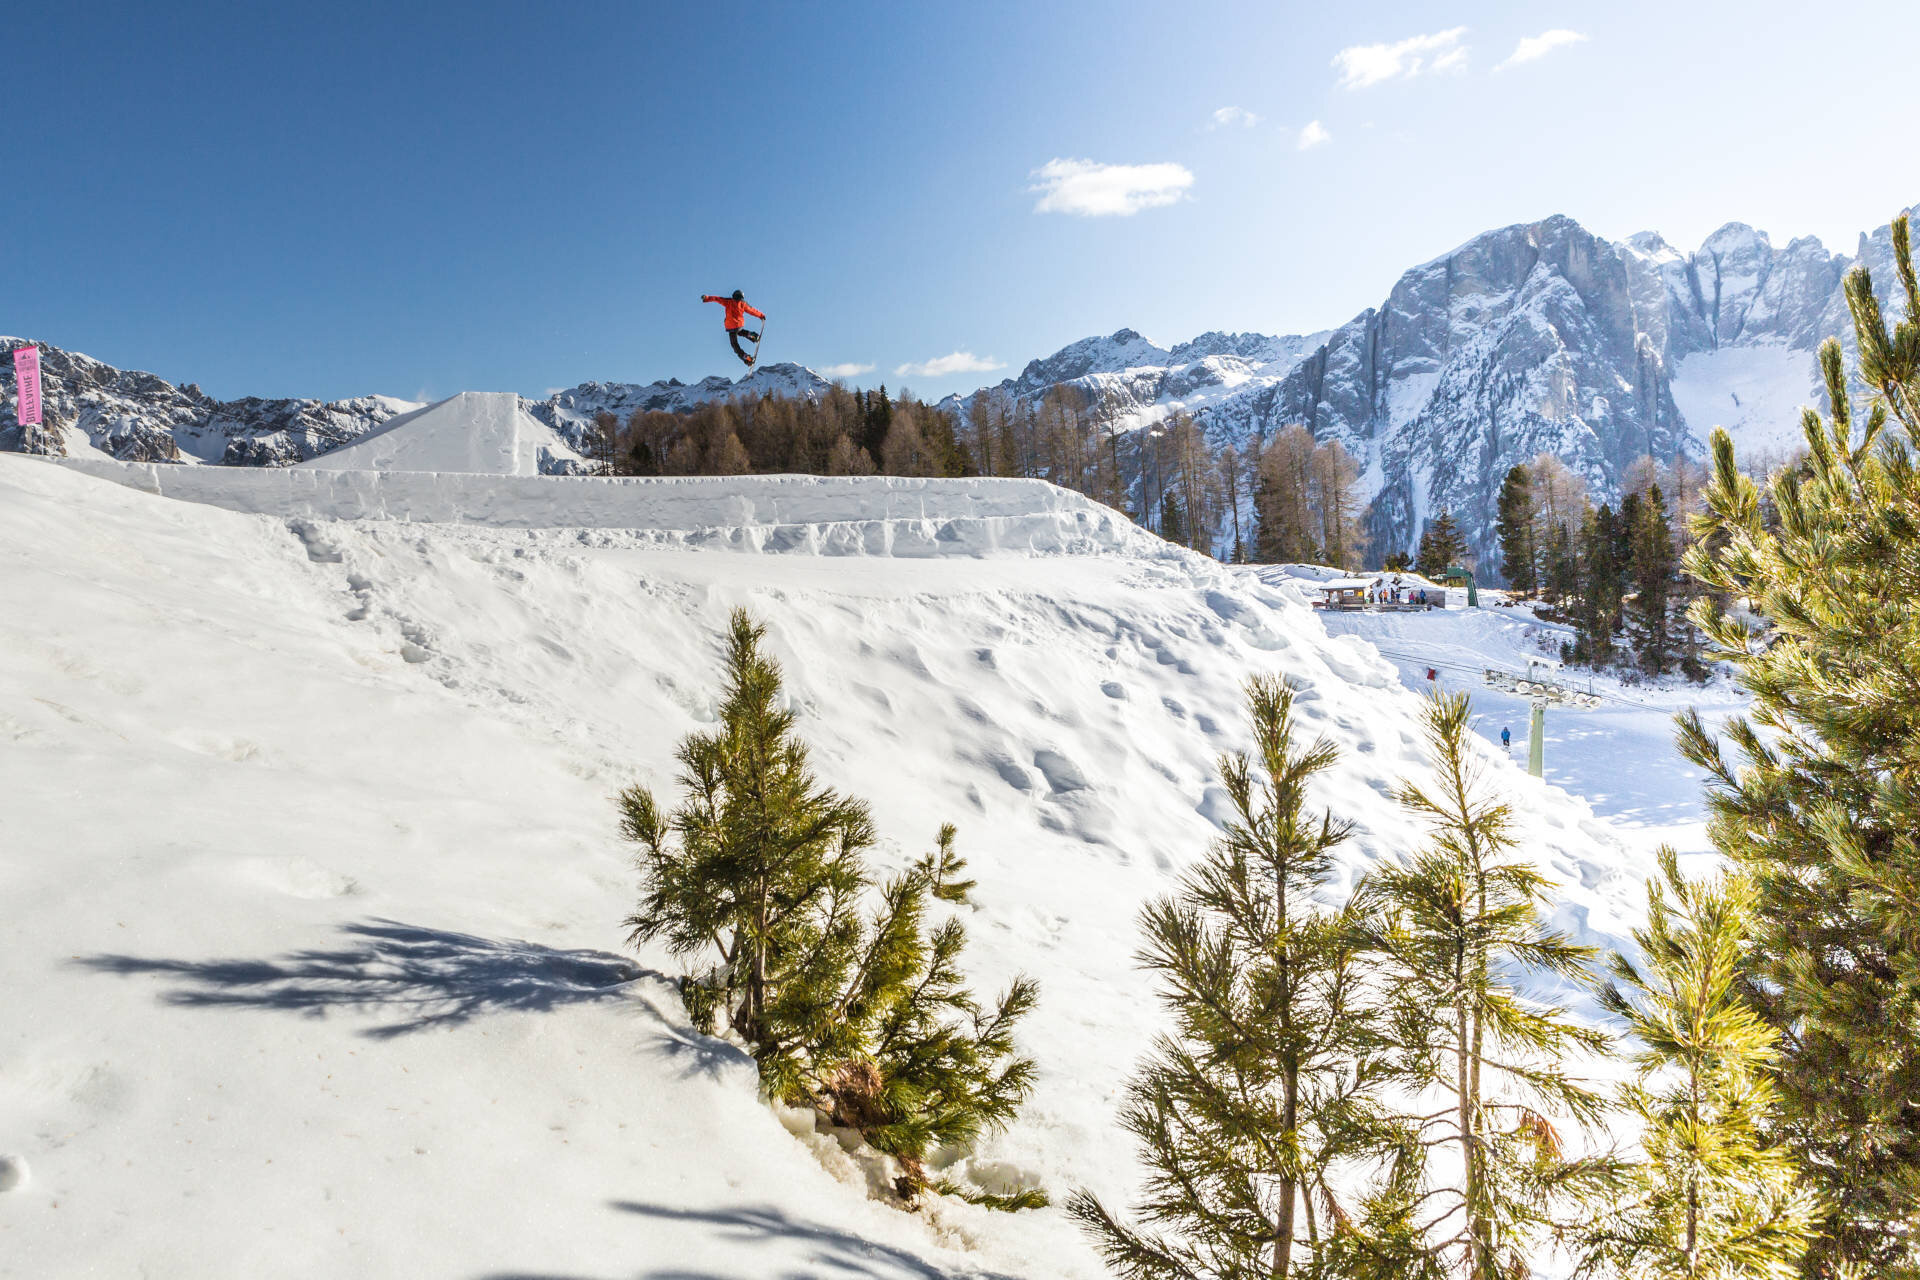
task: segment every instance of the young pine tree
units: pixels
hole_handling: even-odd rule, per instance
[[[1732,720],[1726,730],[1742,757],[1736,766],[1696,715],[1682,719],[1681,749],[1709,773],[1710,835],[1755,887],[1751,977],[1763,1014],[1783,1035],[1778,1132],[1830,1210],[1806,1263],[1810,1274],[1836,1274],[1848,1264],[1873,1277],[1920,1275],[1920,764],[1920,477],[1912,442],[1920,437],[1920,286],[1916,286],[1907,219],[1893,225],[1893,244],[1907,315],[1890,333],[1864,268],[1851,270],[1844,282],[1858,344],[1860,379],[1873,398],[1863,421],[1857,420],[1838,342],[1820,348],[1831,414],[1805,413],[1806,466],[1776,472],[1763,492],[1736,467],[1732,442],[1723,430],[1712,436],[1713,472],[1685,568],[1711,591],[1691,613],[1754,699],[1753,718]],[[1721,609],[1720,599],[1751,602],[1745,618]],[[1778,523],[1763,519],[1764,497],[1771,497]]]
[[[1176,1024],[1130,1087],[1121,1123],[1138,1139],[1151,1172],[1139,1211],[1150,1227],[1127,1225],[1087,1192],[1077,1194],[1069,1210],[1093,1236],[1116,1272],[1130,1280],[1187,1280],[1324,1275],[1324,1251],[1346,1220],[1331,1169],[1366,1146],[1372,1119],[1365,1096],[1376,1074],[1350,921],[1317,905],[1313,895],[1328,879],[1331,850],[1348,835],[1348,825],[1306,812],[1306,784],[1335,760],[1335,748],[1322,739],[1303,749],[1294,745],[1293,691],[1277,679],[1255,679],[1248,687],[1257,756],[1224,756],[1220,768],[1235,813],[1223,836],[1185,879],[1177,895],[1149,905],[1141,961],[1157,975]]]
[[[1791,1154],[1763,1138],[1778,1103],[1771,1077],[1779,1036],[1756,1012],[1743,992],[1742,955],[1748,936],[1751,893],[1744,881],[1723,874],[1712,882],[1690,882],[1681,875],[1673,850],[1660,850],[1661,879],[1648,884],[1648,924],[1632,934],[1643,956],[1639,965],[1616,953],[1602,1001],[1637,1041],[1638,1080],[1623,1090],[1624,1108],[1641,1122],[1645,1162],[1630,1169],[1627,1196],[1593,1231],[1583,1268],[1645,1280],[1792,1280],[1818,1218],[1816,1199],[1800,1186]]]
[[[1389,995],[1384,1028],[1398,1076],[1418,1108],[1403,1118],[1413,1135],[1399,1153],[1390,1192],[1367,1206],[1377,1234],[1404,1254],[1397,1267],[1376,1267],[1375,1275],[1441,1274],[1484,1280],[1524,1274],[1547,1236],[1569,1228],[1564,1212],[1603,1188],[1610,1168],[1605,1161],[1567,1159],[1554,1117],[1591,1125],[1603,1113],[1604,1101],[1567,1072],[1568,1055],[1605,1048],[1605,1034],[1570,1023],[1561,1010],[1523,998],[1512,983],[1520,971],[1583,981],[1590,952],[1547,925],[1542,911],[1549,883],[1531,865],[1515,858],[1511,808],[1488,793],[1470,745],[1469,702],[1463,693],[1430,696],[1423,716],[1437,785],[1401,784],[1400,804],[1431,828],[1431,842],[1406,864],[1382,866],[1355,891]],[[1447,1151],[1450,1164],[1433,1161],[1435,1151]]]
[[[1185,510],[1178,496],[1170,491],[1162,496],[1159,533],[1163,539],[1185,546],[1189,540],[1188,523]]]
[[[1507,473],[1498,496],[1498,517],[1496,527],[1500,543],[1503,575],[1512,591],[1520,595],[1533,595],[1537,588],[1537,556],[1534,540],[1536,519],[1532,494],[1531,478],[1525,466],[1516,465]]]
[[[929,927],[928,899],[964,903],[968,888],[949,826],[942,829],[938,848],[919,867],[885,885],[871,920],[861,919],[860,904],[872,887],[861,856],[875,841],[867,806],[819,785],[781,696],[781,670],[761,649],[765,629],[737,609],[730,620],[720,727],[685,738],[677,752],[685,796],[670,813],[644,787],[632,786],[618,796],[624,836],[639,846],[644,885],[639,909],[627,920],[632,944],[660,940],[673,954],[705,961],[681,982],[689,1011],[700,1026],[724,1025],[755,1055],[767,1093],[792,1105],[812,1105],[900,1160],[902,1197],[911,1201],[930,1184],[923,1163],[932,1146],[971,1144],[983,1131],[1007,1124],[1031,1088],[1034,1064],[1016,1055],[1011,1032],[1037,997],[1033,982],[1021,978],[988,1010],[967,989],[958,966],[966,935],[957,918]],[[1045,1202],[1031,1193],[1006,1200],[974,1197],[1007,1209]]]
[[[793,732],[794,713],[780,706],[781,672],[760,648],[765,629],[737,609],[730,620],[720,729],[687,737],[677,751],[686,798],[669,814],[646,788],[633,786],[620,794],[622,833],[640,847],[645,888],[639,908],[627,921],[633,945],[658,939],[678,956],[709,955],[708,963],[682,983],[691,1013],[706,1026],[718,1021],[741,1038],[769,1076],[788,1077],[817,1024],[830,1017],[842,994],[842,978],[862,938],[855,902],[868,883],[861,858],[876,836],[867,806],[817,783],[804,745]]]
[[[835,1122],[858,1130],[873,1147],[897,1158],[902,1171],[894,1190],[910,1203],[930,1187],[995,1208],[1011,1210],[1046,1206],[1047,1197],[1035,1189],[1002,1196],[966,1190],[950,1181],[932,1181],[924,1162],[934,1147],[970,1148],[986,1131],[1007,1127],[1031,1090],[1036,1068],[1032,1060],[1017,1055],[1012,1030],[1037,1002],[1038,985],[1019,977],[990,1009],[982,1006],[968,987],[958,962],[967,942],[963,923],[952,917],[930,929],[925,919],[929,898],[965,906],[973,882],[957,880],[966,862],[953,851],[954,827],[942,827],[938,848],[908,874],[889,884],[873,923],[870,944],[851,974],[839,1021],[822,1029],[807,1049],[812,1071],[807,1081],[816,1102]]]

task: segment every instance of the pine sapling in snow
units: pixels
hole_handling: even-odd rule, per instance
[[[1017,1055],[1011,1032],[1036,1001],[1037,986],[1021,977],[989,1008],[972,995],[958,966],[966,935],[960,920],[928,921],[928,900],[965,906],[970,888],[951,824],[942,828],[936,849],[911,870],[880,888],[870,917],[861,907],[876,894],[863,857],[876,835],[866,804],[819,785],[782,697],[780,669],[761,649],[765,629],[740,610],[730,620],[720,728],[687,736],[678,749],[683,800],[669,812],[642,786],[619,794],[623,835],[639,847],[644,884],[640,907],[627,921],[632,945],[655,941],[697,965],[681,982],[689,1012],[702,1029],[729,1031],[755,1056],[766,1092],[790,1105],[810,1105],[900,1161],[899,1193],[910,1202],[933,1183],[924,1163],[936,1147],[963,1149],[1012,1120],[1033,1086],[1034,1063]],[[1003,1197],[968,1193],[948,1182],[938,1187],[1002,1209],[1046,1203],[1036,1191]]]
[[[1566,1070],[1569,1054],[1606,1048],[1606,1034],[1571,1023],[1560,1009],[1524,998],[1513,986],[1513,974],[1530,971],[1583,981],[1590,952],[1546,925],[1542,912],[1548,880],[1513,854],[1512,809],[1490,793],[1475,757],[1465,694],[1438,694],[1428,698],[1423,721],[1436,772],[1433,787],[1403,781],[1397,799],[1431,833],[1428,845],[1403,864],[1381,866],[1358,887],[1354,899],[1368,917],[1369,946],[1389,994],[1381,1028],[1400,1088],[1415,1103],[1401,1115],[1407,1128],[1387,1190],[1366,1205],[1367,1249],[1351,1253],[1351,1273],[1374,1275],[1458,1275],[1477,1280],[1524,1274],[1545,1243],[1575,1226],[1573,1211],[1609,1189],[1614,1169],[1608,1159],[1567,1157],[1556,1118],[1592,1126],[1604,1112],[1604,1100]]]
[[[966,906],[969,883],[952,880],[965,862],[952,852],[953,827],[942,827],[940,847],[913,871],[890,884],[873,927],[873,943],[851,982],[842,1021],[817,1049],[816,1095],[836,1122],[859,1130],[874,1147],[896,1157],[903,1168],[895,1190],[909,1202],[929,1187],[1001,1209],[1041,1207],[1047,1198],[1033,1189],[1004,1197],[965,1190],[950,1181],[933,1182],[924,1162],[936,1148],[969,1149],[986,1131],[1007,1127],[1031,1090],[1036,1064],[1016,1054],[1012,1031],[1037,1000],[1037,983],[1018,977],[990,1009],[979,1004],[958,965],[966,942],[965,926],[955,917],[929,927],[925,919],[929,898]]]
[[[1681,750],[1709,773],[1710,836],[1755,886],[1749,977],[1761,1011],[1784,1036],[1776,1078],[1782,1106],[1774,1129],[1830,1209],[1806,1262],[1808,1273],[1835,1274],[1848,1265],[1875,1277],[1920,1275],[1920,476],[1913,444],[1920,439],[1920,298],[1906,217],[1894,221],[1891,240],[1907,317],[1889,331],[1866,269],[1855,267],[1844,281],[1859,352],[1859,380],[1872,396],[1862,421],[1837,340],[1821,346],[1830,416],[1804,413],[1805,462],[1771,476],[1764,491],[1736,468],[1730,436],[1712,434],[1713,473],[1684,567],[1710,590],[1690,614],[1755,699],[1752,717],[1731,720],[1725,730],[1742,757],[1736,765],[1696,715],[1682,718]]]
[[[1819,1217],[1816,1198],[1800,1185],[1791,1153],[1763,1137],[1777,1110],[1778,1093],[1772,1081],[1779,1037],[1745,997],[1742,967],[1750,922],[1751,888],[1737,876],[1696,883],[1682,877],[1673,849],[1660,851],[1661,878],[1648,885],[1648,924],[1632,933],[1643,958],[1638,965],[1621,954],[1611,958],[1614,981],[1603,992],[1603,1005],[1622,1019],[1639,1046],[1634,1056],[1639,1078],[1624,1090],[1623,1103],[1641,1123],[1645,1161],[1631,1169],[1624,1201],[1596,1221],[1582,1269],[1649,1280],[1792,1280]]]
[[[1256,679],[1248,691],[1258,755],[1225,756],[1219,766],[1235,815],[1176,895],[1153,902],[1144,913],[1142,963],[1157,975],[1176,1024],[1130,1086],[1121,1122],[1137,1138],[1150,1171],[1138,1226],[1126,1223],[1086,1191],[1075,1196],[1070,1211],[1089,1231],[1116,1272],[1132,1280],[1325,1275],[1333,1237],[1351,1232],[1345,1199],[1358,1172],[1352,1163],[1381,1144],[1380,1120],[1368,1094],[1384,1067],[1365,1002],[1357,937],[1348,917],[1315,902],[1331,870],[1331,851],[1348,836],[1349,824],[1305,810],[1307,783],[1334,762],[1337,750],[1323,738],[1302,749],[1294,744],[1293,691],[1277,679]]]

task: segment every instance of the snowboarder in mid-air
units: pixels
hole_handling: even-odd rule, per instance
[[[743,292],[737,289],[729,297],[717,295],[702,295],[702,303],[720,303],[725,307],[724,326],[736,355],[750,368],[755,364],[761,334],[744,329],[744,315],[751,315],[764,321],[766,317],[764,313],[746,303]],[[755,354],[750,354],[742,348],[741,341],[742,337],[755,344]]]

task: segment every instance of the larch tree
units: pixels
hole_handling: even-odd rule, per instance
[[[1907,316],[1890,329],[1863,266],[1844,279],[1858,349],[1858,378],[1870,401],[1857,413],[1840,345],[1831,339],[1819,351],[1830,411],[1804,413],[1805,462],[1774,473],[1763,490],[1736,465],[1731,437],[1717,429],[1711,439],[1713,470],[1685,568],[1711,590],[1692,614],[1753,699],[1753,712],[1726,725],[1736,761],[1695,714],[1682,718],[1681,749],[1709,773],[1710,836],[1754,885],[1754,940],[1748,956],[1753,996],[1782,1039],[1777,1132],[1830,1209],[1806,1264],[1809,1274],[1920,1275],[1920,589],[1920,472],[1912,442],[1920,438],[1920,307],[1906,217],[1892,224],[1895,266]]]
[[[1260,453],[1255,494],[1257,559],[1271,563],[1312,562],[1319,551],[1311,505],[1314,439],[1304,426],[1295,425],[1278,432]]]
[[[1338,440],[1328,440],[1317,445],[1313,453],[1311,506],[1317,518],[1319,544],[1323,563],[1345,569],[1354,568],[1358,559],[1360,538],[1358,520],[1360,509],[1357,487],[1360,473],[1359,464]]]
[[[1229,443],[1218,455],[1216,463],[1222,508],[1230,515],[1232,540],[1228,558],[1230,563],[1244,563],[1247,559],[1247,547],[1241,530],[1240,507],[1241,486],[1240,477],[1242,463],[1239,451]]]

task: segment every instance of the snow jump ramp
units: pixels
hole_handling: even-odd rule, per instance
[[[551,430],[525,412],[517,395],[510,393],[463,392],[396,417],[353,442],[297,465],[305,469],[332,471],[394,471],[533,476],[541,474],[541,452],[554,453],[565,449]]]

